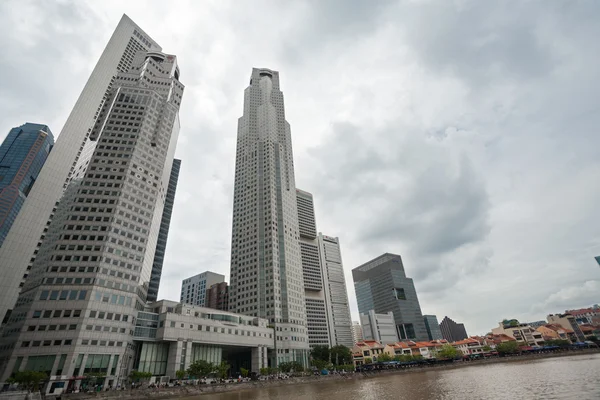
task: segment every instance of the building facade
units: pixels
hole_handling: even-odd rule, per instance
[[[232,312],[268,319],[276,329],[276,347],[270,357],[272,366],[276,366],[279,362],[296,361],[308,367],[309,347],[302,263],[300,252],[297,202],[290,126],[285,117],[283,94],[280,89],[279,72],[270,70],[253,68],[250,83],[244,93],[244,111],[238,122],[232,231],[231,276],[229,304]]]
[[[351,348],[354,343],[352,333],[352,323],[347,292],[342,260],[340,244],[338,238],[324,235],[320,232],[318,236],[319,250],[321,262],[327,314],[329,328],[330,340],[331,346],[342,345]]]
[[[498,327],[492,329],[492,334],[497,335],[503,334],[513,338],[518,342],[522,342],[530,346],[542,346],[544,343],[543,335],[528,324],[524,323],[520,323],[515,318],[510,320],[504,320],[500,322]]]
[[[311,193],[296,188],[298,216],[300,253],[302,265],[307,323],[308,337],[310,348],[317,345],[324,346],[331,346],[328,316],[328,310],[325,300],[325,292],[323,282],[323,274],[319,250],[315,217],[313,197]]]
[[[436,315],[424,315],[423,317],[429,340],[440,340],[444,338],[440,329],[437,319]]]
[[[386,253],[352,270],[359,312],[365,314],[372,310],[376,313],[382,313],[393,312],[398,336],[402,340],[414,340],[423,341],[428,340],[428,336],[413,280],[406,277],[401,255]]]
[[[91,124],[83,126],[76,124],[93,144],[88,155],[80,157],[86,161],[76,168],[56,210],[33,266],[6,325],[0,348],[2,352],[3,381],[15,371],[24,370],[44,371],[53,378],[48,386],[49,393],[64,387],[70,377],[92,372],[105,374],[105,385],[114,385],[131,369],[130,358],[134,353],[133,326],[137,311],[144,310],[179,129],[178,113],[184,88],[179,81],[179,70],[176,57],[159,51],[148,36],[125,16],[119,24],[90,79],[94,90],[102,92],[99,97],[88,95],[87,85],[70,118],[75,114]],[[98,99],[88,120],[87,106],[78,103]],[[60,139],[66,130],[69,139],[71,124],[68,120]],[[106,81],[102,78],[105,74],[113,76]],[[83,106],[86,112],[76,113]]]
[[[360,318],[363,332],[364,341],[376,341],[385,344],[395,343],[398,342],[397,327],[394,317],[393,312],[383,313],[376,313],[372,309],[368,313],[360,314]]]
[[[46,125],[28,123],[10,130],[0,147],[0,248],[32,188],[54,144],[54,138],[52,133]]]
[[[139,51],[160,51],[161,47],[130,19],[125,14],[110,39],[68,118],[29,195],[0,249],[0,317],[4,322],[10,314],[19,294],[23,276],[32,267],[48,229],[49,222],[53,217],[65,189],[71,180],[82,175],[87,169],[97,141],[89,139],[92,128],[115,85],[115,79],[118,72],[128,72],[132,66],[135,54]]]
[[[207,289],[206,296],[205,307],[225,311],[229,310],[228,300],[229,294],[229,288],[227,282],[220,282],[212,285]]]
[[[362,327],[359,321],[353,321],[352,324],[352,331],[354,344],[365,339],[363,334]]]
[[[180,296],[180,300],[182,303],[200,306],[205,306],[206,302],[207,292],[210,287],[215,284],[225,282],[225,275],[215,273],[213,272],[207,271],[182,280],[182,284]]]
[[[574,316],[569,313],[564,314],[551,314],[547,316],[547,320],[549,324],[558,324],[564,328],[569,329],[573,331],[577,340],[580,342],[585,342],[585,336],[582,331]]]
[[[454,342],[462,340],[468,338],[468,336],[464,324],[458,323],[451,319],[446,315],[439,326],[441,333],[444,339],[450,342]]]
[[[172,212],[175,198],[176,190],[181,164],[181,160],[174,159],[171,169],[167,192],[165,197],[165,201],[157,243],[152,269],[148,292],[148,302],[156,301],[158,297],[158,293],[162,271]]]

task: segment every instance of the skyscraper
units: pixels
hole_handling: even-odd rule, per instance
[[[392,311],[400,340],[410,340],[427,341],[428,337],[413,280],[406,277],[401,255],[386,253],[352,270],[358,306],[360,314],[366,314],[373,309],[377,314]]]
[[[159,234],[153,264],[149,286],[147,300],[156,302],[158,294],[167,242],[171,218],[175,197],[181,162],[179,159],[174,159],[171,169],[168,187],[165,199],[165,203],[162,216]]]
[[[11,129],[0,147],[0,248],[33,186],[54,144],[54,138],[52,133],[46,125],[27,123],[21,126]]]
[[[18,297],[23,276],[32,266],[63,192],[72,178],[81,176],[86,170],[97,142],[89,139],[94,122],[98,116],[114,85],[116,72],[127,72],[133,64],[133,60],[137,51],[158,51],[162,49],[130,19],[124,15],[109,41],[68,118],[37,180],[6,238],[0,250],[0,319],[6,320]]]
[[[596,256],[598,257],[595,257],[595,259],[599,266],[600,264],[600,256]]]
[[[350,311],[342,260],[341,251],[338,238],[324,235],[319,232],[318,239],[326,302],[326,308],[328,317],[330,340],[332,346],[341,345],[352,348],[353,342]]]
[[[323,346],[331,346],[327,308],[325,301],[325,296],[322,267],[319,252],[319,245],[317,237],[313,197],[311,193],[296,189],[298,212],[298,218],[300,237],[300,251],[302,263],[308,333],[309,343],[311,347],[318,345]]]
[[[228,311],[228,302],[229,288],[227,282],[220,282],[212,285],[207,289],[206,296],[205,307],[224,311]]]
[[[52,377],[49,392],[66,384],[78,385],[80,381],[66,379],[93,373],[105,374],[105,385],[113,385],[128,374],[134,351],[132,323],[146,301],[179,130],[178,112],[183,92],[176,57],[159,51],[150,39],[126,15],[119,24],[62,132],[77,139],[86,137],[94,144],[86,147],[90,152],[74,171],[58,206],[28,278],[5,327],[0,348],[2,352],[3,382],[14,370],[42,370]],[[76,136],[75,128],[83,130],[84,135]],[[97,101],[91,107],[87,101]]]
[[[363,328],[363,334],[364,340],[375,340],[385,345],[395,343],[398,341],[397,329],[393,313],[391,311],[386,313],[376,313],[371,309],[367,314],[360,313],[361,324]]]
[[[356,343],[363,340],[364,338],[363,334],[362,327],[359,321],[353,321],[352,324],[353,341]]]
[[[440,329],[437,319],[436,315],[425,315],[423,316],[429,340],[439,340],[444,339]]]
[[[442,334],[443,338],[450,342],[462,340],[468,337],[465,327],[463,323],[457,323],[453,320],[446,316],[445,316],[439,326],[440,330]]]
[[[305,299],[299,241],[298,217],[290,125],[285,118],[283,94],[280,90],[278,71],[254,68],[247,88],[244,93],[244,111],[238,122],[238,127],[233,210],[230,296],[229,301],[230,311],[260,317],[267,318],[274,327],[276,336],[276,349],[270,356],[272,366],[285,361],[296,361],[307,366],[309,345],[306,318]]]
[[[207,271],[185,279],[182,282],[180,297],[180,302],[188,304],[202,306],[206,306],[206,294],[208,289],[214,284],[224,282],[226,277],[224,275],[215,273],[210,271]]]

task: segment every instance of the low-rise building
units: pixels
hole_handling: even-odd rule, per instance
[[[575,319],[578,324],[593,324],[594,317],[600,316],[600,311],[596,309],[592,308],[586,308],[582,309],[568,310],[564,313],[571,314]]]
[[[536,330],[541,333],[545,341],[552,340],[567,340],[571,341],[571,338],[574,333],[571,329],[564,328],[560,325],[556,324],[547,324],[537,328]]]
[[[408,343],[406,342],[397,342],[395,343],[387,344],[384,349],[384,352],[388,354],[391,358],[392,357],[403,355],[412,355],[412,350]]]
[[[377,341],[371,340],[364,340],[364,341],[356,343],[352,350],[354,357],[354,365],[369,364],[369,359],[371,363],[372,362],[377,362],[378,357],[385,352],[385,346],[381,343]]]
[[[500,322],[498,327],[492,329],[492,334],[504,334],[513,338],[530,346],[541,346],[545,343],[541,333],[536,331],[531,326],[526,323],[520,323],[515,319],[510,320],[504,320]]]
[[[463,355],[467,356],[474,355],[482,355],[486,352],[482,349],[486,344],[474,338],[468,338],[452,343],[452,344],[457,350],[461,351]]]
[[[512,341],[516,341],[516,339],[512,337],[505,334],[489,334],[485,336],[484,340],[484,344],[490,347],[490,348],[495,349],[497,345],[506,342]]]
[[[573,315],[568,313],[564,314],[551,314],[547,316],[548,323],[553,324],[558,324],[564,328],[572,330],[574,334],[577,341],[581,342],[585,341],[585,337]]]

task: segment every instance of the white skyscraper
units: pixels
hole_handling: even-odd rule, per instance
[[[352,329],[352,324],[341,254],[339,239],[319,233],[318,239],[322,270],[329,327],[330,341],[332,346],[341,345],[352,348],[354,343]]]
[[[297,361],[307,366],[309,345],[307,332],[304,288],[300,252],[298,218],[290,125],[285,119],[283,95],[279,86],[279,72],[255,68],[252,72],[250,83],[244,93],[244,111],[238,125],[232,232],[231,279],[229,303],[230,311],[260,317],[267,318],[274,327],[276,336],[276,349],[271,356],[272,364],[287,361]]]
[[[363,340],[364,338],[363,334],[362,327],[359,321],[353,321],[352,324],[352,329],[353,339],[354,343],[356,343]]]
[[[0,318],[5,323],[14,305],[20,291],[37,255],[39,248],[47,233],[49,222],[53,215],[64,190],[71,179],[84,171],[97,142],[88,140],[94,122],[113,84],[117,72],[127,72],[131,66],[136,51],[161,50],[159,46],[124,14],[107,45],[67,120],[49,156],[13,225],[0,249]]]
[[[160,48],[125,15],[112,37],[61,134],[65,158],[74,155],[68,152],[68,140],[79,141],[85,149],[77,164],[72,156],[66,166],[59,160],[53,161],[55,167],[45,179],[56,182],[70,181],[61,198],[59,191],[47,189],[53,205],[60,200],[39,251],[9,319],[4,327],[4,336],[0,343],[1,361],[4,368],[3,381],[13,372],[20,370],[42,370],[51,377],[50,392],[67,384],[77,386],[81,381],[67,379],[95,373],[104,374],[106,385],[114,385],[127,375],[134,352],[134,322],[146,301],[161,222],[179,130],[179,109],[184,87],[179,81],[179,70],[175,56],[159,52]],[[40,215],[44,227],[47,216]],[[37,198],[42,207],[48,205]]]

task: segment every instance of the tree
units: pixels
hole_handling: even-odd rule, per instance
[[[565,339],[551,339],[553,340],[549,340],[545,341],[545,345],[550,346],[567,347],[571,346],[570,345],[570,341]]]
[[[347,347],[342,345],[336,345],[330,349],[330,356],[332,361],[334,365],[341,365],[348,364],[352,363],[352,354],[351,350]]]
[[[12,378],[9,378],[9,383],[16,383],[21,387],[25,389],[33,391],[37,391],[40,383],[48,379],[48,375],[44,372],[28,370],[16,372]]]
[[[264,376],[269,374],[269,369],[266,367],[262,367],[264,368],[260,368],[259,372],[261,373],[259,374]]]
[[[187,371],[189,375],[198,378],[203,378],[215,371],[215,367],[213,363],[203,360],[196,360],[188,367]]]
[[[320,360],[329,362],[330,358],[330,350],[328,346],[318,345],[313,347],[311,351],[311,357],[315,360]]]
[[[281,372],[288,373],[292,371],[298,372],[299,371],[303,371],[303,367],[300,363],[295,361],[290,361],[292,362],[283,362],[279,364],[279,368]]]
[[[345,364],[347,365],[343,365],[339,366],[339,368],[347,372],[352,372],[356,369],[355,368],[353,364]]]
[[[215,366],[213,372],[215,372],[220,379],[224,379],[227,377],[227,373],[231,366],[223,360],[221,363]]]
[[[482,351],[489,352],[493,349],[488,345],[484,345],[482,349],[484,350]]]
[[[328,368],[330,364],[328,361],[317,359],[313,359],[312,361],[312,365],[316,367],[319,370],[327,369]]]
[[[177,369],[176,374],[177,379],[181,380],[182,379],[186,376],[187,372],[184,370],[178,370]]]
[[[372,363],[372,359],[370,357],[366,357],[365,359],[364,357],[364,363],[366,364],[370,364]]]
[[[517,341],[506,341],[508,342],[503,342],[497,345],[496,346],[496,350],[497,350],[499,354],[512,354],[518,352],[519,344]]]
[[[143,372],[134,370],[130,372],[129,378],[133,381],[138,381],[142,379],[146,379],[152,377],[152,373],[148,372]]]
[[[451,345],[449,344],[444,344],[437,352],[437,358],[446,359],[454,359],[460,356],[461,352]]]
[[[248,376],[249,372],[249,370],[244,368],[240,368],[240,370],[242,377],[246,378]],[[262,372],[261,373],[262,375]]]
[[[392,361],[393,359],[390,355],[386,353],[383,353],[377,356],[377,361],[381,362],[385,362]]]

